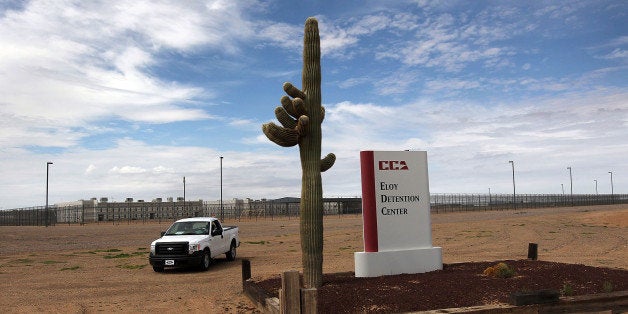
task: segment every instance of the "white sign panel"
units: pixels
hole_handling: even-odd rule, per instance
[[[427,164],[427,155],[425,151],[403,152],[374,152],[374,165],[375,193],[377,216],[378,244],[379,251],[432,247],[431,232],[429,194]]]
[[[367,277],[391,274],[425,272],[442,268],[441,248],[432,247],[427,156],[426,151],[362,151],[360,155],[361,162],[363,215],[364,225],[364,252],[356,252],[356,277]]]

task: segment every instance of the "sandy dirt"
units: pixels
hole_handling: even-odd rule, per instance
[[[45,312],[77,313],[116,312],[150,312],[250,313],[255,311],[254,305],[241,293],[241,258],[251,260],[253,278],[265,278],[289,270],[301,269],[298,218],[290,219],[226,220],[225,225],[239,225],[242,244],[235,263],[220,259],[206,272],[187,270],[154,273],[147,260],[149,245],[171,222],[154,223],[128,222],[46,227],[0,227],[0,311],[5,313]],[[538,243],[539,260],[628,269],[628,205],[578,207],[432,214],[433,245],[443,247],[443,263],[513,259],[526,259],[528,243]],[[354,271],[353,253],[362,250],[362,216],[347,215],[325,217],[324,273]]]

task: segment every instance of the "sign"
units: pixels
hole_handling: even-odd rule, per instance
[[[355,252],[356,276],[361,277],[378,276],[388,274],[415,273],[442,269],[441,248],[432,247],[429,193],[429,184],[427,166],[427,153],[423,151],[362,151],[360,154],[362,182],[362,203],[364,227],[364,252]]]

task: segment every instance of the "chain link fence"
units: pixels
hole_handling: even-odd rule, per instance
[[[188,217],[211,216],[226,220],[251,220],[280,218],[285,219],[298,219],[300,202],[295,197],[290,199],[233,201],[223,203],[195,201],[181,202],[84,202],[80,205],[34,207],[0,210],[0,226],[53,226],[59,224],[111,223],[112,224],[145,222],[169,222]],[[555,194],[518,194],[514,196],[505,194],[430,194],[430,205],[432,213],[440,213],[466,211],[507,210],[534,208],[623,204],[628,204],[628,194],[579,194],[575,195]],[[323,203],[324,215],[360,215],[362,211],[361,198],[342,198],[324,198]]]
[[[571,206],[582,206],[624,204],[628,203],[628,194],[576,194],[572,195],[568,194],[517,194],[513,196],[512,194],[431,194],[431,211],[435,213],[462,211],[503,210],[531,208],[564,207]]]

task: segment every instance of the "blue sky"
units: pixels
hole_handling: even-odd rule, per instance
[[[45,204],[46,161],[50,161],[50,203],[107,196],[117,202],[128,197],[146,200],[182,196],[182,176],[186,177],[186,199],[218,200],[220,196],[220,156],[223,156],[223,198],[270,198],[300,195],[300,168],[297,148],[282,148],[266,140],[260,125],[275,120],[274,110],[283,94],[282,85],[286,80],[300,87],[303,23],[308,16],[317,17],[321,34],[323,103],[327,112],[323,127],[323,155],[333,151],[338,159],[334,167],[322,175],[325,196],[360,196],[359,150],[424,150],[428,151],[431,193],[498,193],[512,193],[512,174],[509,160],[514,160],[517,193],[561,193],[561,183],[568,193],[570,185],[568,167],[572,167],[574,193],[595,193],[595,179],[600,193],[610,193],[610,174],[612,170],[615,193],[628,193],[628,5],[625,1],[211,1],[0,1],[0,209]]]

